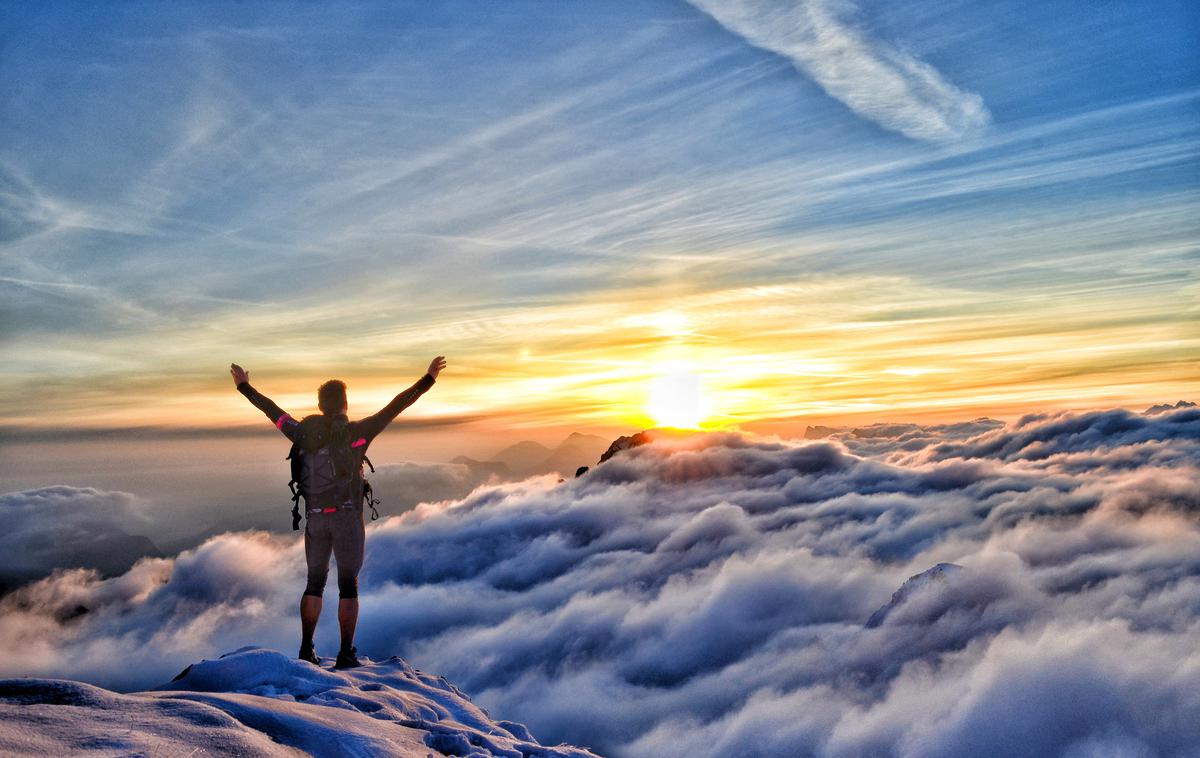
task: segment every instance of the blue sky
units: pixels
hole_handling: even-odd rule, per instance
[[[10,426],[150,424],[183,414],[196,424],[244,417],[222,373],[236,359],[297,404],[329,373],[356,378],[374,403],[440,352],[465,381],[443,388],[423,411],[452,420],[494,412],[512,423],[626,423],[657,363],[681,361],[705,379],[725,420],[860,413],[1003,412],[1012,408],[1164,400],[1196,386],[1200,75],[1197,10],[1185,3],[701,2],[285,4],[156,3],[8,4],[0,13],[0,272],[5,360],[0,404]]]
[[[172,670],[246,643],[293,639],[298,542],[242,529],[289,530],[285,439],[232,389],[229,362],[249,368],[254,384],[296,416],[315,411],[315,386],[332,375],[348,380],[351,415],[375,411],[443,353],[450,367],[371,449],[385,516],[417,512],[372,526],[360,643],[372,656],[398,653],[468,689],[479,702],[552,738],[594,734],[631,754],[696,743],[694,752],[789,738],[798,754],[830,736],[846,747],[932,744],[928,724],[946,726],[945,754],[959,754],[1017,700],[1050,728],[1036,732],[1046,750],[1179,746],[1194,697],[1170,675],[1195,667],[1195,483],[1192,411],[1142,415],[1146,406],[1200,396],[1200,4],[1183,2],[884,2],[876,0],[392,3],[176,2],[0,2],[0,476],[9,508],[52,517],[56,549],[99,535],[146,533],[164,552],[201,547],[109,581],[59,574],[64,607],[13,607],[13,675],[126,676],[122,644]],[[678,418],[684,426],[802,436],[806,426],[918,421],[799,446],[734,434],[641,448],[617,474],[508,483],[458,502],[478,481],[453,456],[488,457],[518,439],[556,443],[575,430],[611,438]],[[979,630],[955,612],[894,635],[860,626],[906,577],[944,560],[983,569],[965,584]],[[907,650],[945,657],[945,668],[900,667]],[[580,640],[603,655],[578,679]],[[855,666],[878,695],[843,687]],[[621,675],[656,668],[673,687]],[[422,552],[422,542],[458,540],[465,548]],[[531,667],[477,666],[496,655]],[[1086,703],[1060,697],[1083,681]],[[72,620],[84,594],[91,622]],[[983,416],[1023,422],[1002,431]],[[570,665],[544,665],[561,649]]]

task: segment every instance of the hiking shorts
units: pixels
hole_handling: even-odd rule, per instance
[[[340,598],[357,598],[357,577],[363,563],[365,543],[365,525],[362,509],[340,509],[332,513],[315,513],[307,515],[304,542],[308,573],[304,594],[319,597],[323,596],[328,574],[330,555],[336,560]]]

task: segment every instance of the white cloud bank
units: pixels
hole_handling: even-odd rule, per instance
[[[859,115],[885,128],[918,140],[945,141],[961,138],[986,126],[991,119],[980,95],[958,89],[933,68],[910,54],[871,37],[844,19],[846,4],[820,0],[688,0],[693,5],[754,46],[785,56],[833,97]]]
[[[61,485],[25,491],[0,494],[0,519],[6,526],[0,533],[0,590],[48,575],[54,568],[77,567],[94,568],[111,575],[125,572],[141,557],[161,555],[150,539],[135,533],[149,524],[142,502],[132,494]]]
[[[1151,416],[1122,411],[1028,416],[1007,427],[984,421],[944,426],[880,425],[809,443],[713,433],[635,448],[560,486],[552,476],[480,488],[464,499],[428,505],[370,526],[361,591],[360,651],[379,660],[394,654],[450,679],[496,716],[523,722],[543,741],[584,745],[616,757],[688,756],[1195,756],[1200,735],[1200,408],[1182,408]],[[292,536],[232,532],[172,559],[147,559],[120,577],[104,580],[82,569],[57,574],[0,599],[0,675],[62,676],[133,689],[162,683],[187,663],[247,644],[296,648],[296,601],[304,583],[302,549]],[[965,567],[913,594],[875,628],[865,623],[906,578],[941,561]],[[328,653],[335,643],[331,618],[317,644]]]

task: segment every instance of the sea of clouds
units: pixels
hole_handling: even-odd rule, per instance
[[[141,557],[161,554],[148,538],[127,531],[136,531],[148,523],[145,501],[129,493],[60,485],[33,490],[0,494],[0,515],[5,526],[0,531],[0,592],[47,575],[57,568],[74,567],[93,567],[109,575],[125,572]]]
[[[721,432],[666,439],[622,453],[576,480],[542,477],[479,488],[465,498],[426,503],[369,527],[358,646],[368,656],[401,655],[420,668],[444,675],[498,717],[527,723],[546,745],[565,740],[614,756],[1135,756],[1200,756],[1200,408],[1182,407],[1141,414],[1123,410],[1027,416],[1008,426],[987,420],[943,426],[881,425],[800,441]],[[89,570],[62,571],[0,598],[0,675],[56,676],[132,690],[159,684],[193,661],[251,643],[291,650],[297,646],[296,604],[304,583],[302,546],[294,536],[247,532],[220,535],[174,558],[148,558],[108,580]],[[864,623],[907,578],[941,562],[964,567],[912,594],[875,628]],[[327,654],[335,646],[332,624],[317,639]]]

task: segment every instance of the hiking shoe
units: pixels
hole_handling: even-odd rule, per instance
[[[320,665],[321,661],[315,651],[315,647],[311,645],[306,646],[302,646],[299,652],[298,659],[306,661],[318,666]]]
[[[334,668],[341,669],[358,667],[362,665],[356,656],[357,651],[356,647],[352,646],[347,650],[343,648],[338,654]]]

